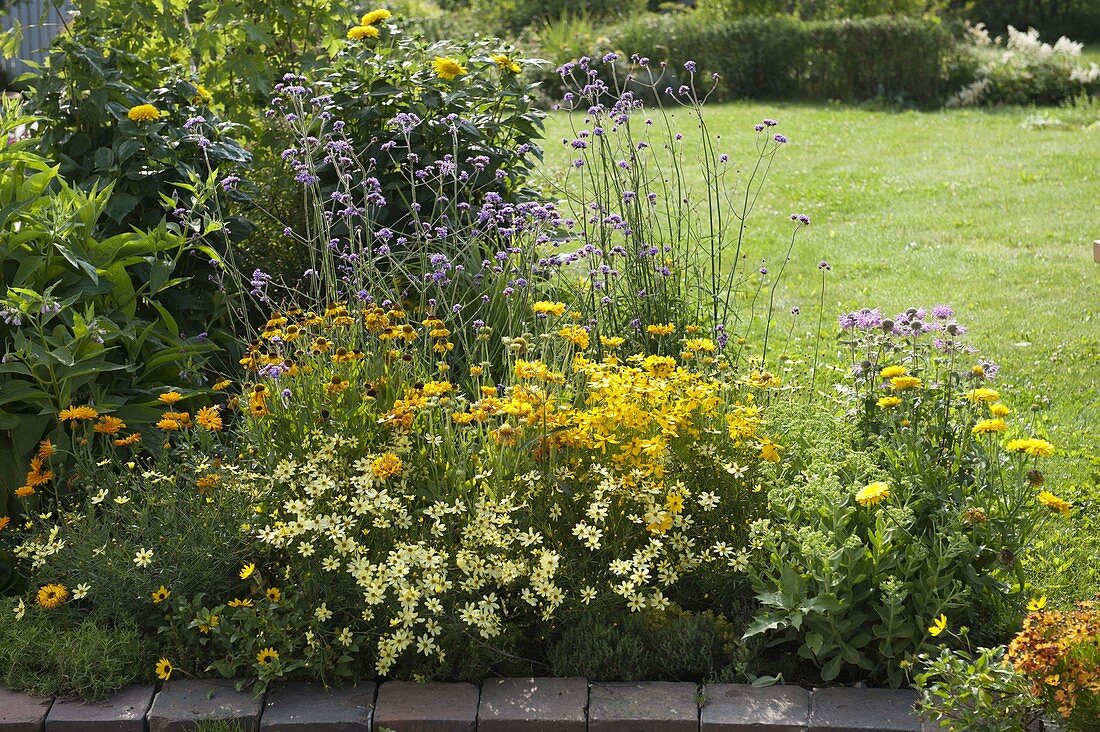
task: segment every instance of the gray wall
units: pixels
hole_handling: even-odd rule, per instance
[[[22,27],[23,37],[18,58],[28,59],[38,62],[42,61],[51,42],[63,26],[56,10],[51,8],[46,19],[41,18],[46,4],[43,0],[15,0],[14,5],[0,15],[0,26],[6,30],[12,27],[15,21]],[[0,62],[7,73],[13,77],[30,69],[17,59],[3,58]],[[61,13],[68,13],[67,7]]]

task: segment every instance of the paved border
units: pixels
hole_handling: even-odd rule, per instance
[[[639,729],[674,732],[932,732],[936,727],[919,721],[911,712],[917,697],[914,691],[842,687],[809,690],[798,686],[751,687],[747,685],[658,682],[591,682],[582,678],[487,679],[481,687],[465,683],[370,682],[333,691],[312,684],[288,682],[273,685],[264,696],[237,691],[231,681],[176,680],[156,691],[150,686],[127,687],[112,698],[96,704],[38,698],[0,688],[0,732],[189,732],[198,720],[218,719],[248,732],[380,732],[384,730],[432,732],[614,732]]]

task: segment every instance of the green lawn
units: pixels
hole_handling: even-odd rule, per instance
[[[1100,431],[1100,268],[1093,260],[1092,241],[1100,237],[1100,131],[1032,130],[1022,126],[1030,110],[957,110],[923,113],[831,106],[737,103],[711,107],[707,122],[733,160],[746,164],[754,157],[752,125],[764,117],[775,117],[791,142],[781,153],[753,222],[748,255],[777,266],[785,248],[791,211],[808,213],[814,223],[801,239],[781,292],[780,313],[798,304],[804,313],[816,312],[819,259],[832,264],[824,315],[831,324],[837,312],[868,306],[894,312],[912,305],[952,304],[982,353],[1003,365],[997,384],[1016,411],[1034,408],[1049,437],[1062,451],[1048,466],[1047,487],[1075,502],[1073,529],[1051,538],[1041,553],[1050,560],[1035,569],[1037,584],[1062,602],[1100,593],[1100,537],[1100,452],[1095,447]],[[560,114],[547,121],[547,171],[560,170],[568,157],[559,142],[568,132],[568,119]]]

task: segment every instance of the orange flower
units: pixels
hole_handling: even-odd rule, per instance
[[[212,407],[202,407],[196,414],[195,420],[199,426],[209,431],[218,431],[222,429],[223,423],[221,418],[217,409]]]
[[[141,440],[141,434],[136,432],[124,438],[117,439],[113,441],[113,445],[120,447],[130,446],[137,443]]]
[[[98,433],[113,436],[126,427],[125,423],[122,419],[108,415],[100,417],[93,430]]]
[[[0,517],[0,532],[10,524],[11,520],[9,516]]]
[[[183,395],[173,390],[159,395],[158,400],[166,404],[170,405],[174,404],[182,399]]]
[[[71,421],[75,423],[76,421],[91,420],[96,418],[100,415],[95,409],[87,405],[75,406],[71,405],[69,408],[61,410],[58,418],[62,421]]]
[[[27,486],[23,486],[15,490],[16,496],[21,498],[25,498],[34,495],[36,491],[33,487]]]
[[[41,441],[38,448],[37,455],[39,458],[46,459],[50,457],[55,451],[55,447],[49,439]]]

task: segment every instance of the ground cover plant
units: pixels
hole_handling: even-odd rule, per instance
[[[1095,705],[1092,543],[1080,530],[1095,521],[1095,457],[1088,424],[1077,426],[1097,351],[1079,301],[1095,294],[1095,281],[1082,272],[1090,177],[1089,130],[1026,125],[1030,111],[908,113],[862,108],[707,106],[722,82],[691,59],[672,68],[642,57],[577,58],[555,71],[566,93],[548,121],[542,166],[534,90],[522,77],[534,63],[503,42],[428,43],[385,8],[346,18],[330,60],[278,75],[238,177],[209,166],[189,182],[161,180],[165,241],[197,255],[212,287],[210,340],[235,357],[136,381],[147,358],[124,338],[97,345],[125,359],[49,398],[11,399],[44,433],[28,439],[0,531],[11,581],[3,631],[57,648],[119,641],[93,674],[4,655],[5,684],[95,697],[128,680],[222,675],[259,688],[285,677],[340,683],[366,678],[478,679],[490,674],[585,674],[594,678],[923,685],[927,708],[949,723],[1009,709],[1022,722],[1043,708],[1079,726]],[[3,189],[21,197],[1,240],[22,283],[34,274],[52,211],[68,213],[73,192],[50,166],[51,136],[32,130],[7,151],[23,164],[7,173]],[[81,327],[9,286],[4,371],[19,379],[73,360],[58,340]],[[288,243],[273,258],[222,235],[226,216],[247,210]],[[157,251],[130,263],[146,304],[166,322],[171,313],[153,297],[184,280],[156,274]],[[115,297],[117,274],[62,254],[84,299]],[[1046,275],[1060,290],[1028,292],[1028,303],[1061,317],[1004,322],[1026,285]],[[253,163],[263,170],[274,203],[236,198]],[[137,125],[161,124],[161,109],[137,97],[125,117]],[[97,252],[111,225],[87,216],[80,244]],[[1056,184],[1064,212],[1053,224],[1037,203]],[[133,410],[100,382],[122,370]],[[1018,152],[1007,180],[1001,152],[1010,140]]]

